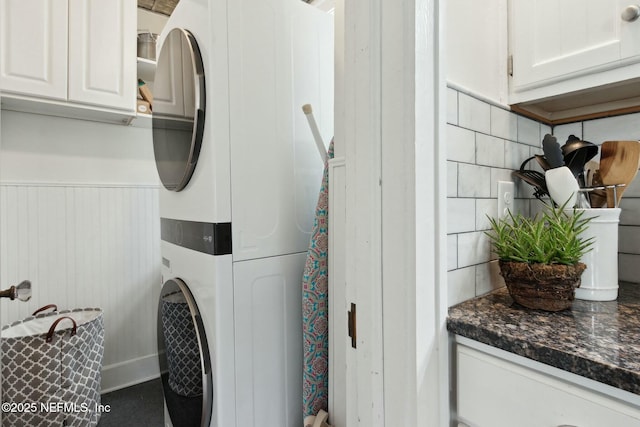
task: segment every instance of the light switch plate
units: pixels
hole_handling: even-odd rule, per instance
[[[514,196],[514,183],[510,181],[498,181],[498,215],[501,219],[507,216],[510,210],[513,214]]]

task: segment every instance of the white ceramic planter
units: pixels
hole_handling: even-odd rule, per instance
[[[592,218],[588,228],[582,235],[586,238],[594,237],[594,243],[591,251],[584,255],[581,260],[587,267],[581,278],[581,286],[576,289],[575,296],[578,299],[596,301],[609,301],[616,300],[618,295],[618,225],[621,208],[601,208],[599,209],[575,209],[584,212],[583,218]]]

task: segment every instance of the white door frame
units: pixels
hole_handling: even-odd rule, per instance
[[[355,302],[357,306],[357,351],[347,345],[346,388],[346,426],[447,426],[449,422],[447,334],[445,324],[447,307],[446,276],[446,159],[443,135],[445,82],[440,52],[442,44],[443,0],[338,0],[336,6],[336,77],[335,158],[345,164],[344,185],[345,223],[343,239],[345,258],[346,303]]]

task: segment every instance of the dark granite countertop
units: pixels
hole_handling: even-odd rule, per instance
[[[505,287],[484,295],[464,302],[450,308],[446,327],[451,332],[564,370],[640,395],[640,284],[621,283],[617,301],[599,302],[575,300],[571,309],[553,313],[525,308],[512,300]]]

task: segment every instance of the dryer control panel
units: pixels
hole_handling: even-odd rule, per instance
[[[163,218],[161,218],[161,239],[170,243],[197,251],[212,255],[226,255],[232,253],[231,227],[231,222],[221,223],[211,223]]]

